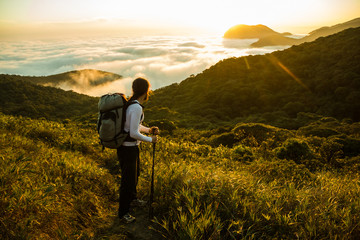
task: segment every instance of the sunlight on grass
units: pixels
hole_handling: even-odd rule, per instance
[[[312,155],[299,155],[298,160],[280,159],[276,157],[277,148],[299,147],[303,145],[272,144],[273,139],[268,136],[268,144],[252,145],[252,141],[242,141],[251,145],[242,144],[231,148],[222,146],[214,147],[192,143],[187,141],[181,142],[164,138],[158,145],[156,154],[155,177],[155,203],[154,203],[156,230],[167,239],[233,239],[286,238],[317,239],[354,238],[360,234],[360,178],[358,172],[336,170],[329,167],[310,171],[307,158],[322,158],[317,141],[298,136],[297,142],[307,142]],[[1,195],[0,232],[4,239],[20,238],[43,239],[110,239],[115,236],[119,239],[125,239],[126,231],[118,225],[114,224],[114,217],[116,213],[119,182],[119,169],[114,151],[107,150],[103,152],[98,144],[95,129],[73,123],[65,124],[47,121],[0,115],[0,191]],[[139,197],[147,200],[149,193],[150,173],[152,158],[151,144],[143,144],[141,153],[142,165],[139,186]],[[289,134],[290,142],[294,141],[293,134]],[[302,160],[305,164],[295,162]]]

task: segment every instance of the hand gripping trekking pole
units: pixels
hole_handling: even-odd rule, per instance
[[[154,216],[153,211],[153,206],[152,206],[154,194],[154,171],[155,157],[156,143],[153,143],[153,160],[152,165],[151,182],[150,196],[149,207],[149,217],[151,220]]]

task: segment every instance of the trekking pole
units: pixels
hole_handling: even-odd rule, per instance
[[[153,143],[153,159],[152,166],[151,181],[150,198],[149,204],[150,202],[149,209],[149,217],[151,220],[154,216],[153,211],[153,206],[152,206],[154,194],[154,169],[155,159],[155,155],[156,143]]]

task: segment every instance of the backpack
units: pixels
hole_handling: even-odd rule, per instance
[[[101,96],[98,103],[99,117],[98,115],[97,129],[99,134],[100,142],[104,148],[116,149],[116,148],[120,147],[125,140],[130,137],[128,133],[124,131],[124,125],[126,117],[126,111],[127,107],[136,102],[128,102],[123,94],[117,93],[113,94],[108,94]]]

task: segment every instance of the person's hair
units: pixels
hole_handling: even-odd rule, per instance
[[[132,86],[133,95],[131,96],[130,100],[135,100],[139,98],[141,96],[146,93],[145,100],[145,101],[148,100],[149,91],[150,85],[149,81],[143,78],[138,78],[133,81]]]

